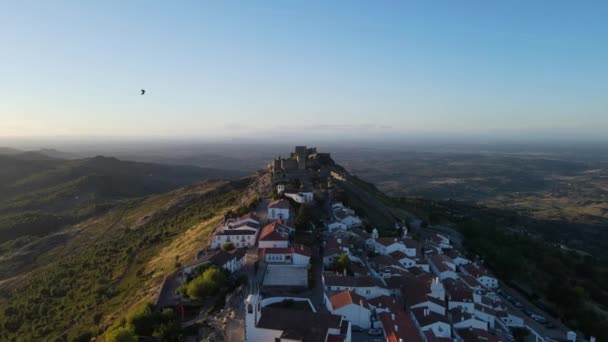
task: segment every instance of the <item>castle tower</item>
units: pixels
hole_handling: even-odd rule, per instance
[[[298,170],[303,171],[306,169],[307,148],[306,146],[296,146],[295,149],[295,155],[297,162],[297,166]]]

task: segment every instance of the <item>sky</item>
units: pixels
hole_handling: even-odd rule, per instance
[[[608,139],[608,2],[604,1],[144,1],[60,1],[4,1],[0,6],[0,137],[63,136],[241,138],[253,137],[316,136],[329,138],[429,136],[493,136]]]

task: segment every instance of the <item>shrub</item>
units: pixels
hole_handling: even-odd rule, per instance
[[[201,299],[214,294],[217,293],[226,280],[225,274],[217,267],[211,267],[203,272],[202,274],[191,281],[187,286],[187,293],[190,298],[195,299]]]
[[[221,249],[225,251],[230,251],[235,249],[235,247],[233,243],[229,241],[228,242],[224,242],[221,246]]]
[[[130,327],[119,327],[109,331],[106,336],[107,337],[107,341],[112,342],[138,342],[138,337],[133,330],[133,327],[129,326]]]

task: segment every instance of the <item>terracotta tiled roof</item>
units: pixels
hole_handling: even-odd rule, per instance
[[[399,243],[399,239],[397,238],[386,237],[382,237],[375,240],[383,246],[389,246],[395,243]]]
[[[383,296],[376,297],[368,300],[368,303],[373,306],[377,308],[388,308],[392,311],[396,310],[400,310],[402,308],[402,304],[398,298],[390,296],[382,295]]]
[[[342,335],[328,335],[327,338],[326,342],[344,342],[345,339],[344,338]]]
[[[457,334],[466,342],[498,342],[499,338],[495,335],[483,330],[475,328],[465,328],[456,330]]]
[[[301,244],[294,244],[293,247],[281,248],[260,248],[258,251],[258,256],[262,257],[269,254],[298,254],[310,257],[312,253],[311,252],[310,248]]]
[[[265,226],[261,231],[259,241],[284,241],[288,240],[289,236],[290,228],[283,225],[279,221],[275,221]]]
[[[402,241],[407,248],[410,249],[415,249],[420,250],[421,248],[422,247],[420,242],[412,239],[406,238],[407,239],[403,239]]]
[[[438,322],[448,323],[446,316],[440,314],[425,308],[416,308],[411,310],[416,320],[420,324],[421,328],[432,324]]]
[[[328,329],[340,329],[340,325],[342,321],[341,316],[337,315],[301,310],[281,308],[266,307],[261,309],[261,316],[256,326],[259,328],[283,331],[283,338],[295,339],[305,341],[320,341],[326,338]]]
[[[356,287],[372,287],[376,286],[381,287],[385,287],[381,283],[374,278],[369,276],[358,277],[354,277],[337,275],[332,272],[323,272],[324,282],[326,286],[333,286]]]
[[[470,264],[463,265],[462,268],[468,273],[473,276],[477,278],[484,276],[494,277],[488,271],[485,267],[477,265],[473,263],[468,263]]]
[[[350,231],[354,234],[355,234],[364,239],[369,239],[371,236],[368,232],[363,229],[359,228],[351,228]]]
[[[403,252],[401,251],[395,251],[388,254],[389,256],[396,260],[400,260],[406,258],[411,258]]]
[[[368,307],[368,303],[365,298],[354,293],[348,290],[337,293],[330,297],[330,301],[334,310],[336,310],[350,304],[360,305],[366,308]]]
[[[384,312],[379,314],[379,317],[386,335],[387,341],[390,342],[398,342],[402,341],[411,342],[423,342],[422,338],[414,322],[411,317],[401,310],[398,310],[392,313]]]
[[[464,274],[461,273],[460,276],[464,283],[471,288],[482,287],[481,283],[474,277],[470,275]]]

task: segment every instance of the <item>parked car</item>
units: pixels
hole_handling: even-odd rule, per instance
[[[373,328],[368,330],[368,335],[373,336],[381,336],[383,333],[381,329],[375,328]]]

